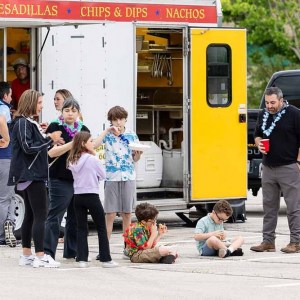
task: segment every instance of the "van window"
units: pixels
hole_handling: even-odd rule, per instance
[[[300,84],[299,86],[300,79],[300,75],[299,70],[297,73],[293,71],[290,71],[293,73],[288,74],[288,73],[276,76],[274,80],[272,77],[267,87],[278,87],[282,90],[284,99],[288,101],[288,103],[300,108]],[[261,108],[265,108],[265,101],[264,96],[263,94],[261,101],[260,109]]]
[[[229,106],[231,102],[231,53],[230,49],[228,45],[212,44],[208,46],[206,55],[207,65],[207,102],[211,107]]]

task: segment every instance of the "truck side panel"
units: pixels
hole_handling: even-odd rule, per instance
[[[72,26],[55,28],[51,28],[51,33],[45,45],[42,56],[42,73],[41,82],[42,90],[45,94],[45,103],[42,117],[44,121],[50,121],[57,115],[53,103],[53,97],[56,90],[63,88],[69,89],[76,99],[80,102],[83,116],[85,123],[91,131],[93,135],[99,134],[105,126],[109,126],[107,119],[107,113],[110,108],[115,105],[123,105],[129,112],[128,127],[133,128],[134,113],[133,112],[134,95],[132,82],[134,78],[134,60],[133,49],[134,45],[133,28],[132,24],[128,24],[114,23],[115,24],[87,25],[79,26],[77,29]],[[43,37],[47,31],[43,28]],[[117,33],[122,30],[122,34]]]

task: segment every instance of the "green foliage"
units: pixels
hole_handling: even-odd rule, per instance
[[[257,107],[266,84],[271,75],[276,71],[287,69],[299,68],[300,62],[300,0],[222,0],[222,5],[224,18],[224,22],[234,23],[238,27],[242,27],[247,29],[248,49],[248,102],[250,107]]]

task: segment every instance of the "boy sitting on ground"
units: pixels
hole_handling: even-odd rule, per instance
[[[242,256],[244,251],[240,248],[244,241],[243,237],[239,236],[232,238],[231,244],[227,247],[226,237],[226,233],[224,230],[223,223],[227,221],[231,216],[233,212],[231,207],[229,203],[225,200],[220,200],[213,206],[213,211],[206,216],[202,218],[198,221],[195,229],[195,233],[194,238],[197,242],[197,248],[201,256],[219,256],[220,258],[224,258],[230,256]]]
[[[169,264],[174,263],[178,255],[173,246],[156,246],[161,237],[167,232],[167,226],[162,224],[157,227],[157,221],[158,211],[155,206],[148,203],[142,203],[136,206],[135,213],[137,220],[137,222],[130,225],[125,231],[124,238],[128,255],[132,263],[167,263]]]

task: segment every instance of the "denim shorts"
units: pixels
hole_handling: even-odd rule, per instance
[[[202,246],[201,250],[202,250],[201,256],[216,256],[218,255],[218,251],[214,249],[208,247],[206,243]]]

